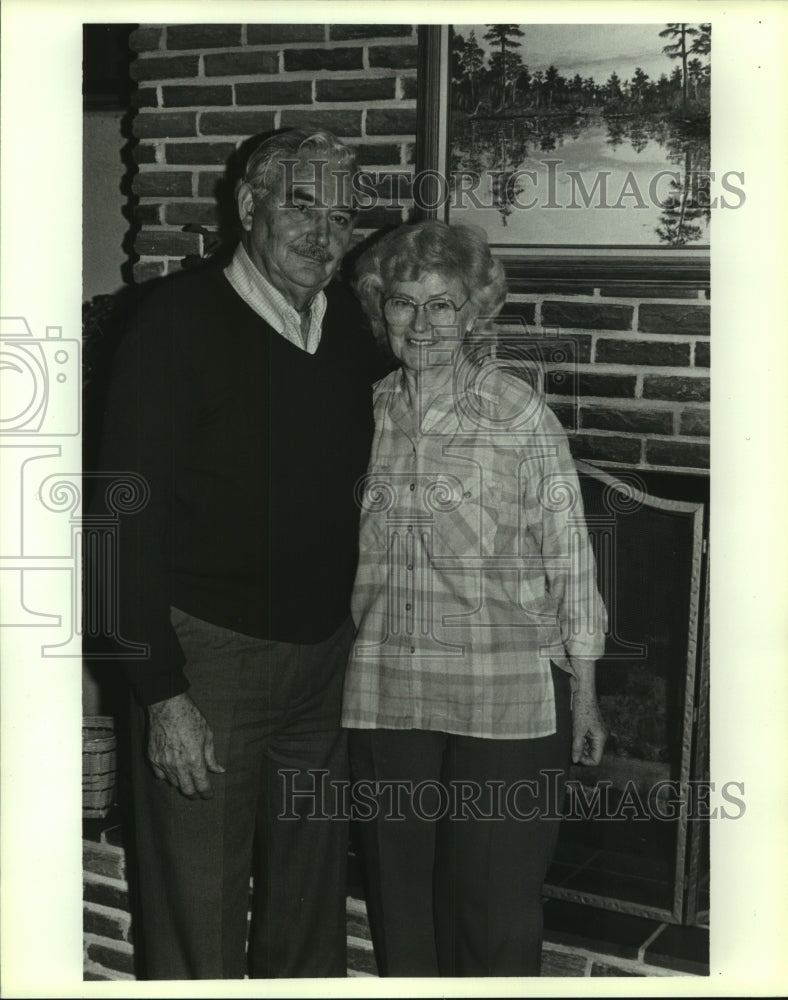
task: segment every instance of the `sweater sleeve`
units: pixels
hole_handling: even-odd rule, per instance
[[[169,522],[172,506],[172,486],[177,476],[177,463],[183,461],[189,405],[188,378],[176,348],[177,311],[169,287],[150,297],[132,321],[115,357],[105,418],[100,463],[103,480],[110,483],[128,471],[142,478],[146,499],[141,509],[120,516],[116,564],[98,571],[99,578],[111,571],[116,581],[104,580],[103,585],[118,592],[118,638],[147,647],[145,655],[120,661],[137,700],[144,706],[177,695],[189,687],[182,668],[185,658],[170,622],[170,606],[167,551]],[[104,502],[97,496],[93,511]]]

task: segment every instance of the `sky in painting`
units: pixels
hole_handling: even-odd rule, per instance
[[[640,67],[654,81],[663,73],[669,76],[678,62],[661,53],[662,47],[671,42],[671,38],[661,39],[659,33],[666,24],[591,24],[521,25],[526,37],[519,39],[521,46],[518,51],[523,62],[531,71],[544,70],[552,63],[564,77],[570,78],[578,73],[584,78],[593,77],[598,84],[604,83],[615,69],[622,81],[631,77],[636,67]],[[467,38],[473,29],[477,42],[489,53],[491,45],[482,38],[488,29],[488,25],[455,25],[454,29]]]

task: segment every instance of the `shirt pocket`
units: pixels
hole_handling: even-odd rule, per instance
[[[503,482],[492,478],[483,476],[467,478],[462,481],[460,501],[451,516],[450,534],[445,543],[459,556],[464,554],[472,559],[488,557],[496,552],[496,538],[500,523],[504,492]],[[442,535],[449,532],[440,531]]]

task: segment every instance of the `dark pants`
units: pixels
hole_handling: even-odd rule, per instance
[[[396,809],[404,818],[392,819],[391,786],[379,797],[379,818],[357,824],[364,858],[368,910],[379,971],[384,976],[539,976],[542,938],[542,886],[555,849],[566,774],[570,761],[572,732],[568,675],[553,667],[558,726],[556,735],[532,740],[481,739],[420,730],[350,730],[349,741],[352,779],[377,782],[406,781],[413,787],[426,782],[414,798],[402,791]],[[448,791],[442,803],[434,787],[437,781]],[[516,783],[536,781],[536,787]],[[538,818],[522,819],[534,812]]]
[[[263,977],[346,976],[346,937],[345,916],[347,823],[339,819],[320,819],[315,796],[286,797],[281,768],[298,772],[288,780],[301,790],[320,789],[320,779],[305,770],[328,770],[331,779],[347,779],[346,747],[339,721],[343,675],[353,633],[350,619],[324,643],[304,646],[255,639],[207,623],[173,609],[173,622],[186,657],[191,696],[213,730],[216,756],[227,774],[210,774],[214,798],[193,801],[154,776],[147,763],[144,742],[144,711],[135,708],[134,789],[143,956],[146,979],[173,979]],[[250,877],[253,873],[252,926],[247,936]],[[279,819],[282,812],[298,818]]]

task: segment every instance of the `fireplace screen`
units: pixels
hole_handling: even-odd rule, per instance
[[[702,820],[692,819],[694,780],[706,778],[707,700],[706,642],[702,642],[705,606],[700,597],[706,585],[704,527],[707,505],[704,500],[666,499],[649,494],[642,474],[622,473],[618,479],[584,463],[578,463],[586,520],[597,557],[598,580],[610,617],[605,653],[596,670],[599,703],[610,734],[603,762],[596,768],[573,767],[558,849],[545,888],[545,895],[678,923],[702,922],[708,909],[708,837]]]

